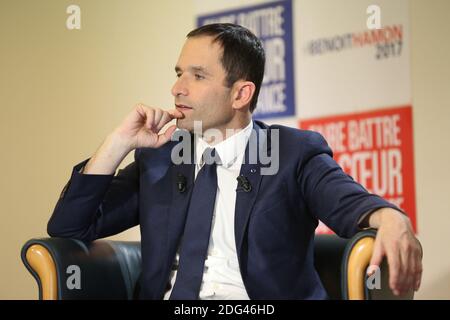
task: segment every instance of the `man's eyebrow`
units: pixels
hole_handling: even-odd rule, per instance
[[[191,65],[193,66],[189,66],[187,69],[195,73],[196,72],[201,72],[205,74],[210,74],[205,67],[197,65]],[[183,71],[181,67],[177,66],[175,66],[175,71],[178,73]]]

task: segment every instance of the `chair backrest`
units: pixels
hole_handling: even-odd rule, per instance
[[[132,299],[139,297],[139,278],[141,271],[141,255],[140,242],[113,241],[99,240],[87,245],[79,240],[58,238],[31,239],[22,247],[22,259],[24,264],[37,281],[39,288],[39,299]],[[320,235],[315,237],[315,265],[323,284],[331,299],[342,299],[341,280],[341,263],[348,240],[340,238],[334,235]],[[81,271],[81,289],[70,289],[66,283],[70,275],[68,271],[68,266],[77,266]]]
[[[141,272],[141,251],[140,242],[115,241],[99,240],[87,245],[79,240],[58,238],[31,239],[23,246],[21,255],[24,264],[37,281],[39,288],[39,299],[134,299],[138,297],[139,291],[139,279]],[[381,268],[381,288],[367,289],[365,271],[372,253],[375,231],[371,230],[361,232],[350,239],[344,239],[334,235],[316,235],[314,244],[315,254],[315,267],[326,290],[330,299],[413,299],[413,291],[402,297],[395,297],[388,286],[388,265],[384,262]],[[80,288],[74,288],[67,283],[71,280],[71,266],[79,267],[80,273]]]
[[[141,271],[141,254],[139,242],[108,241],[104,240],[96,241],[88,245],[78,240],[58,238],[45,238],[43,239],[32,239],[23,246],[21,255],[23,263],[37,281],[39,288],[39,299],[46,299],[134,299],[136,284]],[[72,276],[79,270],[79,287],[72,286],[67,283],[76,284]]]
[[[327,292],[330,299],[335,299],[339,300],[343,298],[342,291],[342,269],[341,271],[342,260],[349,240],[341,238],[335,235],[315,235],[314,250],[315,267],[318,273],[324,287]]]
[[[338,299],[391,300],[409,300],[414,298],[414,292],[412,289],[403,296],[395,296],[389,286],[389,268],[386,260],[384,259],[380,267],[378,275],[370,279],[366,275],[366,270],[369,265],[373,250],[376,234],[376,230],[366,230],[360,232],[350,239],[344,239],[334,235],[316,235],[315,240],[315,267],[328,294],[330,299]]]

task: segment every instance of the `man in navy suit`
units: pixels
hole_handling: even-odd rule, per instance
[[[48,232],[51,236],[68,237],[89,241],[113,235],[139,224],[141,231],[142,258],[141,299],[324,299],[326,295],[313,264],[313,247],[314,231],[320,219],[340,236],[351,237],[362,228],[369,227],[378,229],[371,265],[376,268],[386,256],[390,267],[390,286],[397,295],[419,287],[422,271],[422,254],[420,245],[413,233],[409,219],[398,208],[366,190],[343,172],[333,159],[331,150],[320,134],[276,125],[270,126],[252,119],[264,73],[265,55],[260,41],[247,29],[233,24],[212,24],[190,31],[175,68],[177,79],[172,89],[176,109],[166,110],[138,104],[110,134],[92,157],[75,166],[70,180],[64,189],[48,224]],[[135,149],[135,161],[114,175],[125,156]],[[166,124],[176,119],[176,123],[163,130]]]

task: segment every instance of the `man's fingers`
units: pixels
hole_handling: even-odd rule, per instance
[[[415,290],[415,286],[417,270],[417,266],[418,262],[416,259],[415,252],[411,250],[411,254],[409,256],[408,269],[408,278],[407,285],[405,289],[405,293],[407,293],[413,290]]]
[[[402,267],[402,272],[401,277],[400,288],[401,294],[406,294],[413,286],[414,275],[413,271],[414,267],[413,262],[414,257],[413,257],[410,245],[404,245],[400,251],[400,256]]]
[[[159,148],[170,140],[173,133],[176,129],[176,125],[172,125],[163,133],[158,135],[158,139],[154,147],[157,148]]]
[[[154,109],[148,108],[144,108],[146,118],[145,121],[145,125],[146,129],[152,130],[154,126],[153,119],[154,121]]]
[[[160,122],[165,112],[162,110],[157,108],[155,109],[154,110],[154,116],[153,123],[153,127],[157,129]]]
[[[417,291],[420,284],[420,280],[422,275],[422,255],[420,246],[418,242],[410,241],[403,245],[401,252],[400,250],[401,255],[402,265],[404,277],[402,287],[401,289],[403,294],[410,292],[413,290]]]
[[[413,286],[414,284],[414,290],[416,291],[419,289],[421,281],[423,269],[422,262],[422,254],[419,242],[415,254],[413,258],[414,262],[414,281]]]
[[[420,261],[420,264],[417,270],[414,280],[414,290],[417,291],[419,290],[421,284],[422,272],[422,264]]]
[[[173,119],[183,118],[185,116],[179,110],[175,109],[167,110],[163,110],[159,108],[154,108],[146,106],[142,103],[138,103],[136,110],[140,114],[141,118],[145,118],[145,128],[158,132],[168,122]]]
[[[370,261],[369,267],[367,271],[367,275],[370,276],[376,271],[376,269],[380,267],[383,258],[385,253],[382,245],[380,241],[376,239],[375,242],[374,246],[374,250]]]
[[[156,126],[156,129],[158,133],[168,122],[175,118],[167,111],[162,111],[162,114],[160,119]]]
[[[394,294],[399,295],[400,293],[400,289],[399,284],[401,280],[401,264],[400,257],[397,250],[394,249],[389,252],[387,252],[387,257],[389,269],[389,285]]]
[[[165,111],[169,113],[169,114],[172,118],[173,119],[179,119],[184,118],[184,114],[180,111],[176,109],[172,109]]]

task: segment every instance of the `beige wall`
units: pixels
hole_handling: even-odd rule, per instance
[[[170,88],[175,78],[174,66],[185,35],[194,25],[192,4],[188,1],[147,1],[106,1],[91,0],[63,1],[45,0],[33,1],[0,1],[0,64],[1,144],[2,148],[1,165],[1,196],[0,209],[1,219],[0,298],[7,299],[25,298],[32,299],[37,298],[36,284],[21,263],[19,256],[21,246],[28,238],[46,236],[46,223],[62,188],[70,175],[72,165],[90,156],[102,141],[105,135],[115,127],[136,102],[142,102],[156,106],[167,107],[173,105]],[[65,26],[67,5],[77,3],[81,8],[82,25],[79,31],[68,31]],[[139,239],[139,231],[135,228],[120,237],[129,239]]]
[[[411,0],[411,22],[412,46],[411,51],[412,73],[412,91],[413,105],[415,153],[418,230],[424,249],[424,272],[422,288],[417,294],[417,298],[450,299],[450,171],[449,167],[450,149],[450,44],[449,40],[450,24],[448,17],[450,10],[450,0]]]
[[[0,141],[2,146],[0,191],[1,197],[0,208],[1,220],[0,299],[37,299],[36,285],[21,263],[19,255],[21,246],[28,238],[45,236],[46,222],[74,164],[90,156],[105,136],[122,118],[137,101],[166,108],[171,105],[170,87],[175,78],[173,67],[186,32],[193,27],[194,4],[187,0],[143,1],[97,1],[10,0],[0,2]],[[443,40],[450,29],[450,22],[447,18],[450,8],[450,1],[411,0],[412,72],[418,223],[420,235],[425,251],[425,269],[423,285],[418,298],[450,298],[450,254],[447,247],[450,242],[450,192],[446,184],[450,179],[450,170],[446,169],[449,155],[450,120],[450,61],[450,43]],[[66,7],[74,2],[81,6],[82,30],[70,31],[65,28]],[[125,239],[139,239],[139,233],[136,228],[118,236]]]

